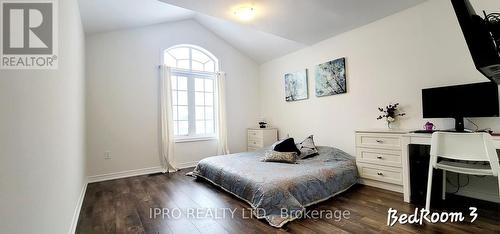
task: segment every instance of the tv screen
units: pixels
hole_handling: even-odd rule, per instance
[[[451,0],[455,12],[462,31],[469,49],[471,55],[477,70],[478,70],[484,75],[495,83],[500,84],[500,35],[496,35],[499,38],[496,38],[497,42],[495,42],[495,35],[494,37],[495,32],[500,32],[500,24],[497,22],[495,23],[485,20],[476,13],[468,0]]]
[[[494,117],[499,116],[499,108],[498,85],[492,82],[470,84],[424,89],[422,90],[423,118],[451,118],[474,117]]]

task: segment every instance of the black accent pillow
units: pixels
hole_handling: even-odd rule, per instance
[[[272,148],[273,148],[274,151],[283,152],[296,152],[299,156],[301,152],[300,151],[295,144],[294,139],[292,138],[287,138],[283,140],[275,143]]]

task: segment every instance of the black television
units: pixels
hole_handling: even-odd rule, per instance
[[[485,14],[484,19],[476,13],[468,0],[451,0],[453,7],[473,60],[476,68],[480,72],[495,83],[500,84],[500,14],[496,13],[492,13],[488,15]]]
[[[498,85],[492,82],[484,82],[479,83],[423,89],[422,90],[422,98],[423,118],[455,118],[455,131],[460,132],[464,132],[464,117],[499,117],[499,108]]]

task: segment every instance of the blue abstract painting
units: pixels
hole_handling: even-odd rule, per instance
[[[345,62],[345,58],[340,58],[335,60],[324,63],[316,66],[315,71],[315,92],[317,97],[334,95],[338,94],[347,93],[346,79]]]

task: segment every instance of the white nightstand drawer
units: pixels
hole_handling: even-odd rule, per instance
[[[263,140],[263,136],[260,134],[258,134],[248,133],[247,139],[250,141],[251,140]]]
[[[262,139],[263,137],[263,131],[253,130],[248,130],[248,138],[257,138]]]
[[[362,178],[365,178],[395,184],[402,185],[402,172],[401,168],[399,168],[387,167],[378,165],[361,163],[357,163],[359,173]]]
[[[259,149],[257,148],[249,147],[248,146],[247,151],[255,151]]]
[[[393,149],[400,150],[401,148],[401,140],[399,136],[392,136],[385,134],[386,135],[378,134],[357,134],[356,137],[356,143],[358,147],[377,148],[389,149]]]
[[[248,139],[248,147],[257,148],[262,148],[264,146],[263,141],[262,139]]]
[[[358,162],[372,163],[381,165],[398,167],[402,167],[401,156],[401,151],[381,149],[371,148],[367,148],[357,147],[357,156],[356,158]]]

